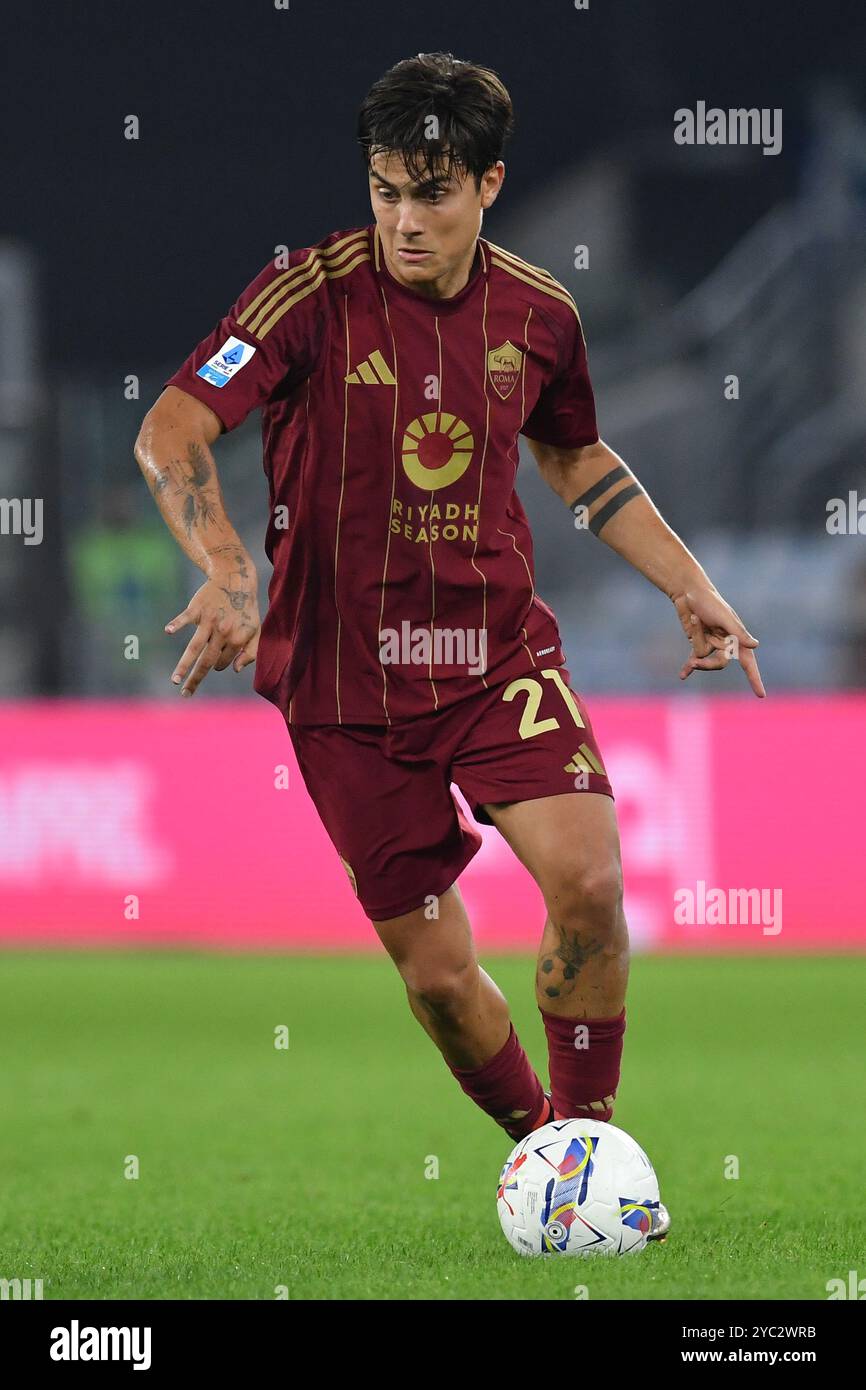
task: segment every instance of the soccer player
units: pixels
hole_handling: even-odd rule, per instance
[[[620,1073],[629,956],[613,795],[585,705],[572,689],[555,617],[534,589],[532,539],[514,484],[522,433],[546,482],[588,527],[668,596],[692,648],[679,675],[723,668],[734,652],[757,696],[764,694],[749,632],[651,502],[630,468],[599,438],[583,333],[573,297],[552,275],[480,236],[483,215],[501,192],[505,170],[501,155],[513,121],[510,97],[496,73],[438,52],[401,61],[372,86],[360,109],[358,133],[367,166],[374,221],[271,260],[169,382],[142,424],[135,453],[168,527],[206,580],[166,631],[195,628],[171,678],[190,697],[210,671],[256,664],[255,689],[281,709],[303,778],[361,905],[403,978],[410,1007],[465,1092],[515,1140],[555,1117],[611,1118]],[[547,913],[538,956],[536,995],[548,1041],[550,1092],[546,1094],[513,1029],[506,999],[479,964],[456,880],[482,842],[451,794],[453,780],[478,821],[495,825],[541,890]],[[273,566],[267,614],[260,628],[255,567],[225,512],[211,446],[260,408],[270,508],[265,550]]]

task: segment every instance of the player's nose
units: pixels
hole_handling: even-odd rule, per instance
[[[396,229],[400,234],[408,236],[420,234],[423,230],[416,212],[410,202],[401,202],[397,220]]]

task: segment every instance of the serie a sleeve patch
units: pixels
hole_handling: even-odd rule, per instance
[[[250,360],[256,351],[256,348],[230,335],[219,351],[198,369],[196,375],[218,388],[223,388],[237,372],[241,370]]]

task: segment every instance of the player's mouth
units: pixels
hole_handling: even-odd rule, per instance
[[[433,253],[429,251],[411,248],[398,248],[397,255],[405,262],[409,264],[421,263]]]

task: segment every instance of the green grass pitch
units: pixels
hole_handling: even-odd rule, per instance
[[[432,1044],[409,1013],[399,979],[387,958],[16,952],[0,956],[0,1166],[0,1278],[42,1278],[45,1299],[274,1299],[281,1285],[292,1299],[573,1299],[582,1284],[591,1299],[826,1299],[826,1281],[866,1267],[861,1176],[866,1124],[862,1098],[862,1022],[866,961],[861,958],[634,958],[623,1074],[615,1120],[644,1144],[656,1166],[674,1225],[670,1240],[628,1260],[520,1259],[498,1230],[494,1187],[510,1141],[461,1094]],[[546,1084],[546,1055],[528,957],[483,957],[509,998],[520,1037]],[[739,1159],[739,1179],[724,1178],[728,1155]],[[128,1155],[138,1157],[138,1179],[123,1176]],[[279,1025],[289,1028],[288,1049],[273,1046]],[[439,1177],[424,1177],[435,1155]]]

